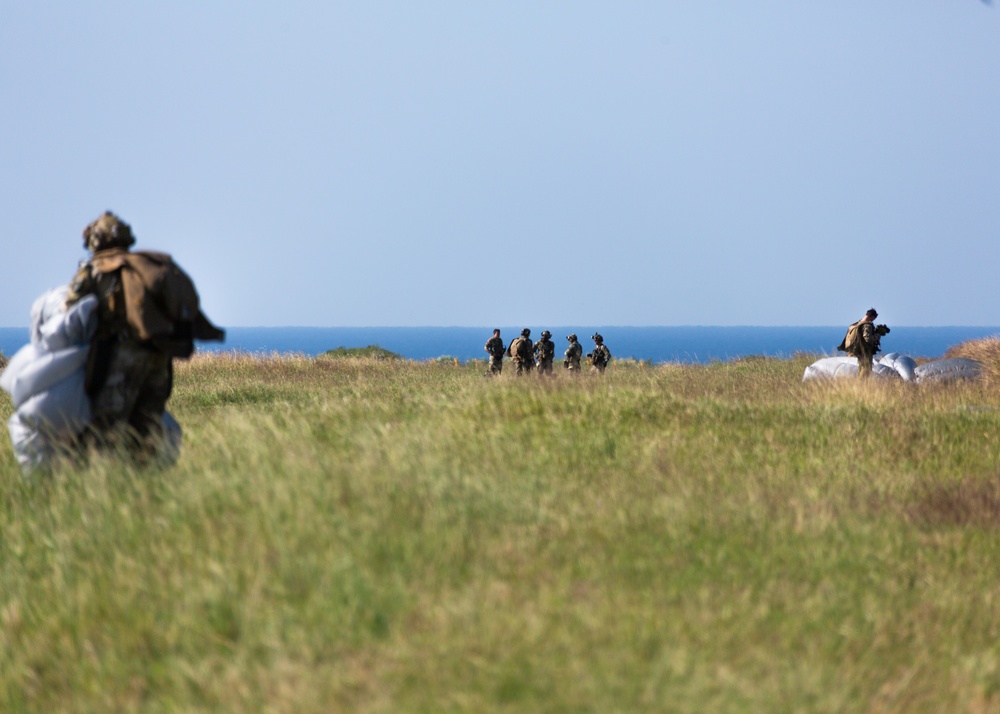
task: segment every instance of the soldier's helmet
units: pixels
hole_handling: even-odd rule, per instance
[[[866,316],[871,318],[874,319],[878,317],[878,313],[877,312],[874,308],[871,308],[866,311]]]
[[[599,333],[595,333],[592,337],[592,338],[595,342],[599,344],[603,342],[603,338]]]
[[[568,335],[566,339],[571,342],[576,342],[577,340],[577,336],[575,333],[571,333],[573,334]]]
[[[83,232],[83,247],[93,252],[110,248],[130,248],[135,242],[130,225],[124,222],[110,211],[107,211],[86,227]]]
[[[542,339],[547,339],[551,337],[551,332],[547,330],[544,330],[541,334]]]
[[[522,337],[526,337],[530,336],[530,329],[526,328],[524,328],[521,333]]]

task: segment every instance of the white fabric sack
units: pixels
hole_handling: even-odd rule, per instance
[[[941,382],[965,379],[976,379],[981,375],[982,363],[976,360],[965,358],[948,358],[922,364],[915,369],[915,378],[918,383],[929,382]]]
[[[30,344],[24,346],[12,357],[0,377],[0,387],[9,393],[16,409],[32,396],[50,388],[85,367],[89,346],[97,325],[97,298],[89,295],[66,310],[65,299],[68,288],[62,287],[47,292],[36,300],[31,310]],[[75,405],[68,405],[68,411],[76,411]]]
[[[892,368],[902,377],[904,381],[911,382],[916,380],[915,371],[917,364],[911,357],[895,352],[884,355],[878,362],[881,364]]]
[[[11,395],[15,408],[19,408],[25,402],[34,396],[52,387],[84,369],[87,359],[89,346],[85,344],[80,346],[63,349],[56,352],[47,352],[40,350],[34,345],[25,345],[11,359],[7,368],[0,377],[0,386]]]
[[[820,359],[806,367],[803,376],[803,382],[818,380],[832,379],[855,378],[858,374],[858,362],[856,357],[846,356],[838,356]],[[885,379],[895,379],[901,376],[896,370],[885,365],[874,363],[872,369],[873,376]]]
[[[30,343],[16,352],[0,376],[0,387],[10,394],[16,410],[7,423],[17,460],[25,472],[44,466],[56,453],[57,444],[82,432],[92,420],[91,405],[84,388],[85,370],[90,342],[97,328],[97,299],[93,296],[84,297],[67,310],[64,302],[69,288],[61,287],[46,292],[35,301],[31,309]]]
[[[89,344],[97,328],[97,321],[94,315],[98,306],[97,298],[92,295],[85,296],[67,309],[65,302],[69,291],[68,285],[50,290],[35,300],[31,310],[31,343],[48,353],[69,347]]]
[[[0,377],[0,386],[11,395],[16,411],[9,419],[8,426],[16,458],[25,474],[44,467],[57,455],[60,445],[83,432],[92,421],[92,407],[84,387],[86,363],[91,341],[97,329],[97,298],[88,295],[67,309],[65,303],[68,286],[47,291],[33,303],[31,310],[30,342],[15,353]],[[162,414],[164,442],[159,458],[164,465],[172,465],[179,457],[182,438],[182,428],[168,411]]]

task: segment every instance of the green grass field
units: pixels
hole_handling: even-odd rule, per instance
[[[484,363],[461,365],[378,360],[221,355],[179,365],[171,409],[186,431],[181,461],[169,471],[139,471],[105,458],[34,483],[23,482],[5,438],[0,445],[0,712],[994,712],[1000,706],[1000,380],[946,386],[867,383],[801,384],[802,369],[814,358],[753,359],[699,366],[614,363],[604,376],[483,379]],[[10,415],[10,400],[2,394],[0,417]]]

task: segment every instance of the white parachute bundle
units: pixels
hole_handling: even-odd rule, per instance
[[[913,358],[897,353],[889,353],[873,364],[872,373],[874,377],[896,379],[914,383],[943,382],[965,379],[977,379],[982,373],[982,363],[968,358],[954,358],[935,360],[918,366]],[[856,377],[858,373],[857,359],[853,357],[843,357],[839,356],[820,359],[806,367],[802,381],[807,381]]]
[[[917,366],[915,360],[908,356],[894,352],[885,355],[879,359],[878,363],[889,367],[893,369],[902,377],[904,381],[911,382],[916,380],[915,371]]]
[[[803,377],[803,382],[819,380],[853,378],[858,376],[858,362],[856,357],[846,356],[839,356],[820,359],[806,367]],[[872,368],[872,376],[882,379],[900,379],[902,375],[891,366],[875,363]]]
[[[7,422],[16,458],[25,472],[42,467],[54,457],[59,445],[81,433],[92,420],[91,406],[84,390],[85,367],[90,343],[97,325],[97,300],[92,296],[85,297],[67,310],[65,303],[67,288],[63,287],[48,291],[36,300],[31,309],[30,342],[14,354],[0,377],[0,386],[10,394],[16,411]]]
[[[922,364],[915,369],[915,378],[918,383],[935,382],[944,382],[970,379],[977,379],[982,373],[982,363],[976,360],[965,358],[948,358]]]
[[[85,430],[92,421],[91,404],[85,390],[85,373],[90,344],[97,327],[97,299],[93,296],[87,296],[66,308],[68,286],[47,291],[35,301],[31,309],[30,342],[15,353],[0,376],[0,387],[10,394],[16,410],[7,423],[16,458],[25,474],[47,466],[62,448]],[[173,463],[179,453],[181,434],[180,426],[167,411],[162,418],[166,438],[164,460]]]

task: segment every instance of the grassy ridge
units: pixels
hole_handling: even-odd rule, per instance
[[[482,379],[482,365],[219,355],[181,364],[171,408],[186,430],[182,460],[167,473],[140,473],[104,460],[33,486],[22,483],[5,439],[0,449],[0,711],[550,711],[554,712],[709,711],[991,711],[1000,709],[1000,614],[995,563],[1000,555],[1000,388],[991,380],[948,387],[844,383],[802,385],[801,373],[811,358],[746,360],[702,366],[615,364],[603,378]]]

